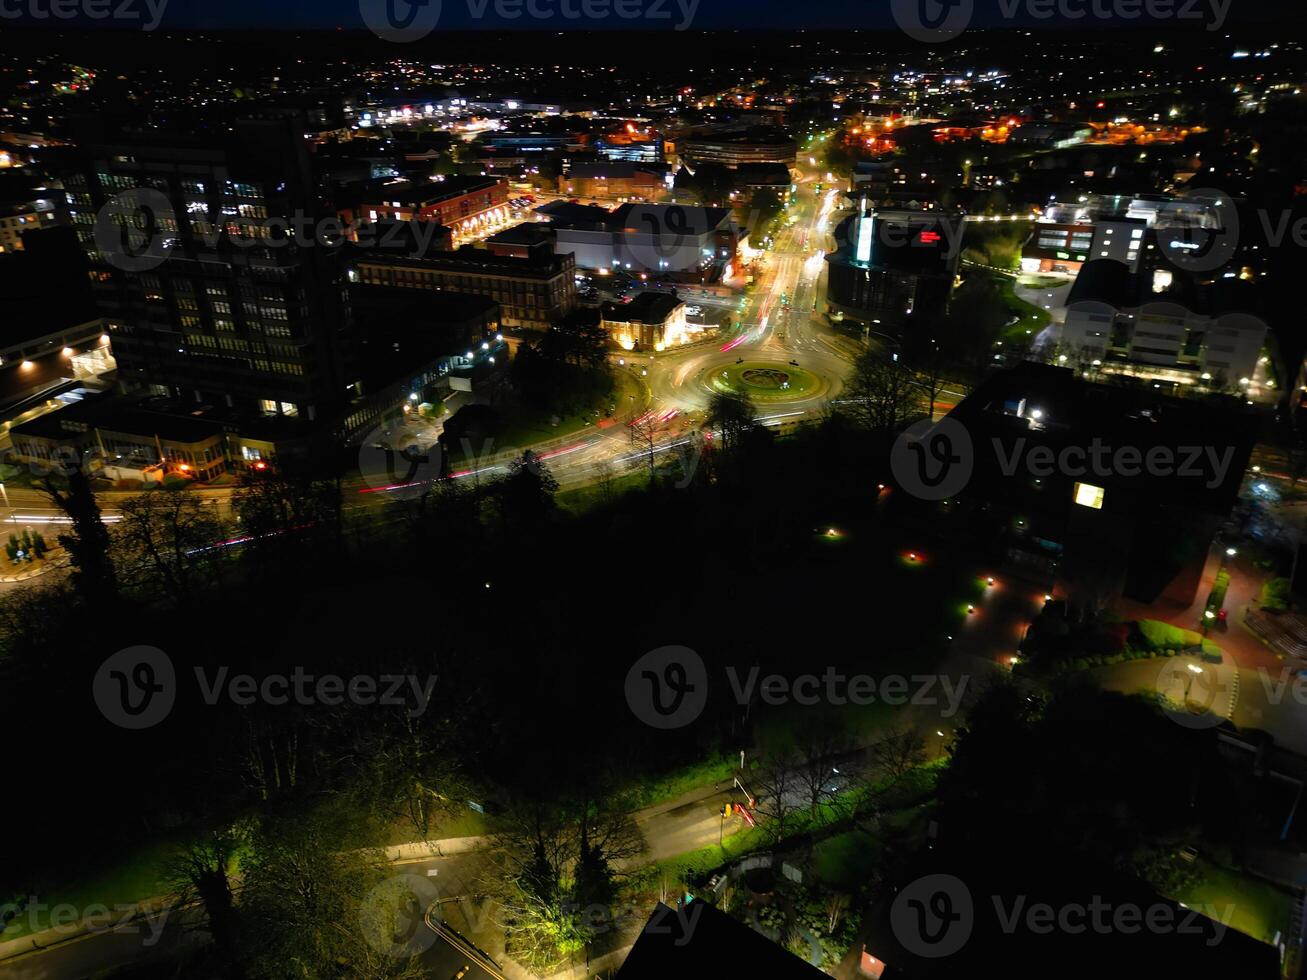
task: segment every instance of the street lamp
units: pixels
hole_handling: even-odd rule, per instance
[[[1192,663],[1187,665],[1187,669],[1185,689],[1185,701],[1187,707],[1193,677],[1203,673],[1203,667]]]

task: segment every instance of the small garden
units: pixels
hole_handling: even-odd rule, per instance
[[[1135,622],[1110,622],[1101,620],[1088,623],[1073,623],[1066,618],[1064,603],[1050,602],[1031,626],[1020,648],[1021,658],[1014,672],[1038,675],[1078,671],[1130,661],[1189,654],[1211,663],[1219,663],[1223,660],[1220,648],[1199,633],[1156,620],[1142,620]]]
[[[46,558],[50,548],[40,531],[34,533],[29,529],[25,529],[21,535],[14,533],[10,534],[5,546],[6,555],[11,566],[20,566]]]

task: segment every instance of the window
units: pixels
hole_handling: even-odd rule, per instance
[[[1074,486],[1074,498],[1075,504],[1092,509],[1102,509],[1105,492],[1103,488],[1092,485],[1077,482]]]

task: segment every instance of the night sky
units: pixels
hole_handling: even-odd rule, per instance
[[[547,19],[531,16],[522,8],[526,0],[424,0],[440,4],[440,29],[539,30],[669,28],[685,23],[693,29],[894,28],[891,4],[901,0],[823,0],[819,3],[799,3],[794,0],[620,0],[642,11],[666,11],[666,16],[620,19],[611,13],[611,0],[529,0],[554,15]],[[1179,23],[1200,30],[1215,23],[1223,27],[1303,18],[1302,0],[951,0],[956,3],[974,3],[973,26],[1082,29],[1094,27],[1129,30],[1169,29]],[[150,4],[165,4],[161,24],[165,28],[260,29],[364,29],[359,4],[386,0],[85,0],[143,10]],[[67,26],[68,22],[30,14],[47,10],[52,0],[0,0],[3,23],[42,26]],[[1035,16],[1031,11],[1108,9],[1121,11],[1148,10],[1151,4],[1186,13],[1184,18],[1159,20],[1145,16],[1102,18],[1091,13],[1081,18]],[[601,4],[607,15],[600,19],[558,14],[566,5],[578,12],[586,2]],[[74,23],[98,26],[123,26],[120,21],[79,19]],[[502,16],[521,9],[519,17]],[[408,0],[392,0],[403,8]],[[930,5],[937,0],[916,0]]]

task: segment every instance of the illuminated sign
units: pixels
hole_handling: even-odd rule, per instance
[[[928,231],[921,231],[920,240],[923,244],[933,244],[938,243],[941,239],[940,234],[936,232],[927,230]]]
[[[871,252],[874,229],[874,216],[865,216],[859,219],[855,256],[856,261],[863,263],[869,263],[871,258]]]
[[[1075,503],[1081,506],[1093,509],[1102,509],[1105,492],[1103,488],[1088,484],[1076,482],[1074,486],[1074,497]]]

